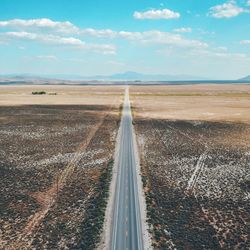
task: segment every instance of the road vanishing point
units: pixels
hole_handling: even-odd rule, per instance
[[[119,138],[118,163],[118,169],[117,178],[114,201],[114,211],[112,221],[111,250],[142,250],[143,248],[142,223],[140,210],[139,197],[136,168],[138,167],[136,162],[135,147],[135,142],[133,132],[132,117],[129,96],[129,89],[126,88],[120,128]]]

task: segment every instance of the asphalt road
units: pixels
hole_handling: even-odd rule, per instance
[[[125,97],[121,122],[120,143],[118,157],[118,169],[117,180],[114,203],[113,224],[111,240],[111,249],[114,250],[138,250],[143,249],[143,242],[139,201],[138,194],[138,190],[136,172],[136,163],[133,137],[132,118],[129,97],[128,87],[125,92]]]

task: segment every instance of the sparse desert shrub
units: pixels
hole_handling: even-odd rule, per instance
[[[240,183],[240,186],[242,190],[249,192],[250,190],[250,180],[246,180],[246,181]]]
[[[45,95],[47,93],[44,91],[34,91],[33,90],[32,95]]]
[[[247,208],[246,195],[250,188],[250,184],[246,177],[249,159],[248,148],[240,144],[241,141],[248,145],[247,139],[250,135],[249,125],[205,122],[198,126],[186,121],[149,120],[138,118],[135,124],[137,135],[143,140],[138,140],[141,147],[142,157],[142,180],[145,192],[147,207],[147,221],[152,228],[152,234],[156,249],[172,249],[173,244],[178,249],[231,249],[240,244],[245,247],[246,241],[247,227],[241,220],[247,218]],[[187,187],[193,173],[199,173],[191,190]],[[202,155],[206,155],[198,172],[194,172]]]
[[[111,180],[112,174],[112,170],[114,162],[111,158],[106,169],[104,169],[99,179],[99,184],[96,188],[97,192],[97,195],[91,199],[87,215],[82,225],[82,238],[78,245],[78,249],[94,249],[96,242],[98,242],[102,228],[104,220],[107,201],[109,190],[109,185]]]
[[[0,249],[4,249],[21,235],[26,225],[38,214],[44,209],[43,197],[55,182],[58,176],[68,167],[68,163],[77,156],[82,157],[74,163],[74,169],[67,177],[63,185],[59,188],[56,200],[44,217],[28,237],[20,238],[21,243],[28,241],[31,249],[58,249],[59,244],[61,249],[94,249],[102,229],[104,218],[108,188],[108,179],[111,175],[110,169],[112,161],[107,165],[113,153],[115,143],[113,137],[118,128],[116,124],[117,116],[110,115],[106,117],[83,154],[81,146],[90,130],[104,117],[98,114],[102,107],[76,105],[70,106],[60,105],[56,106],[44,105],[45,106],[35,105],[31,106],[5,107],[0,108],[0,118],[11,115],[10,123],[1,124],[1,130],[6,132],[0,134],[0,146],[1,150],[0,157],[0,228],[6,225],[7,230],[1,231],[0,242]],[[13,159],[9,162],[7,155],[13,155]],[[76,248],[81,241],[81,248]],[[95,111],[90,113],[89,109]],[[92,152],[102,152],[97,154]]]

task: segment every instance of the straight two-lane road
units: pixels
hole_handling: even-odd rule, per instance
[[[142,250],[143,248],[142,226],[140,210],[137,179],[135,153],[135,143],[133,137],[133,132],[132,117],[129,98],[129,90],[127,87],[126,89],[121,123],[119,143],[120,142],[118,154],[118,170],[114,204],[114,208],[111,241],[111,250]]]

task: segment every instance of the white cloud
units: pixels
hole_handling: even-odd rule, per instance
[[[120,38],[131,40],[139,40],[143,37],[143,33],[141,32],[136,32],[124,31],[120,31],[117,33],[117,37]]]
[[[86,63],[90,61],[88,60],[86,60],[82,58],[69,58],[68,61],[78,63]]]
[[[9,38],[15,39],[19,39],[35,41],[39,41],[52,44],[70,45],[77,46],[84,46],[85,44],[85,42],[84,42],[79,39],[71,37],[61,37],[56,35],[44,34],[31,33],[22,31],[20,32],[11,32],[1,33],[4,34]]]
[[[241,43],[239,44],[241,44],[245,45],[250,44],[250,40],[243,40],[239,42]]]
[[[126,65],[125,63],[119,61],[115,61],[111,60],[112,61],[108,61],[107,63],[116,67],[122,67]]]
[[[1,41],[0,39],[0,45],[7,45],[9,44],[5,41]]]
[[[27,20],[21,19],[14,19],[6,21],[0,21],[0,27],[6,27],[13,28],[21,30],[32,29],[40,29],[38,30],[44,29],[48,29],[61,33],[77,33],[80,29],[68,21],[64,22],[57,22],[46,18],[42,18],[40,19],[31,19]]]
[[[248,0],[246,3],[247,6],[250,6],[250,0]]]
[[[245,62],[249,63],[250,59],[246,54],[242,53],[233,53],[229,51],[226,47],[209,47],[207,48],[190,48],[189,50],[183,49],[185,50],[179,50],[175,48],[171,49],[166,49],[158,50],[158,52],[162,55],[178,57],[179,58],[193,60],[200,62],[210,62],[217,63],[218,61],[227,63],[234,62]]]
[[[215,34],[215,32],[214,31],[210,31],[199,28],[196,30],[202,35],[207,35],[214,36]]]
[[[109,38],[107,39],[121,38],[131,40],[140,39],[142,35],[142,33],[140,32],[119,31],[110,30],[110,29],[99,30],[90,28],[86,29],[81,30],[81,34],[84,35],[96,37],[101,38]]]
[[[1,33],[1,36],[3,36],[8,39],[13,39],[24,40],[40,42],[48,44],[65,46],[68,47],[76,49],[83,49],[101,53],[106,54],[114,54],[116,53],[116,49],[114,45],[106,44],[89,44],[77,38],[71,37],[63,37],[55,35],[47,34],[42,34],[32,33],[21,31],[23,32],[9,32]]]
[[[174,32],[181,33],[188,33],[192,32],[192,28],[188,27],[184,28],[186,27],[184,27],[180,28],[174,29]]]
[[[97,44],[87,43],[79,38],[79,36],[86,36],[87,39],[92,36],[93,37],[109,39],[123,39],[147,45],[157,45],[190,48],[203,48],[208,46],[207,44],[198,40],[187,39],[178,34],[171,33],[154,30],[142,32],[116,31],[109,29],[98,30],[93,28],[81,29],[68,22],[55,22],[45,18],[40,19],[33,19],[29,20],[15,19],[7,21],[0,21],[0,27],[11,27],[17,29],[16,31],[0,32],[0,37],[5,41],[14,40],[23,40],[34,41],[47,44],[58,45],[78,49],[92,50],[93,51],[105,54],[115,54],[116,50],[115,46],[111,44]],[[68,33],[72,32],[72,33],[76,32],[77,37],[72,36],[62,36],[57,33],[59,32]],[[175,30],[177,32],[190,32],[192,28],[183,28]],[[50,28],[57,32],[51,32],[46,29]],[[35,31],[31,32],[31,28],[35,29]]]
[[[40,55],[36,56],[37,59],[48,60],[53,61],[57,61],[58,59],[56,56],[52,55]]]
[[[205,43],[198,40],[187,39],[182,36],[178,34],[174,34],[155,30],[156,31],[151,31],[143,32],[142,34],[142,38],[139,40],[143,43],[146,44],[165,45],[174,47],[191,48],[207,48],[208,44]]]
[[[180,13],[176,12],[173,11],[168,9],[156,10],[152,9],[154,10],[144,11],[146,12],[141,12],[135,11],[133,15],[135,19],[175,19],[180,17]]]
[[[214,49],[214,50],[218,52],[224,52],[228,51],[228,48],[224,46],[221,46]]]
[[[235,17],[245,12],[245,13],[249,11],[237,5],[236,1],[232,0],[229,1],[223,4],[214,6],[210,8],[208,15],[213,17],[216,18],[228,18]]]
[[[119,31],[105,30],[85,29],[80,33],[90,36],[106,38],[120,38],[136,42],[139,42],[144,44],[159,45],[168,45],[176,47],[184,47],[188,48],[192,47],[197,48],[205,48],[209,46],[205,43],[198,40],[189,39],[185,38],[179,34],[175,34],[166,32],[163,32],[158,30],[154,30],[142,32]]]
[[[29,20],[15,19],[7,21],[0,21],[0,27],[10,27],[22,30],[3,32],[0,33],[0,38],[17,39],[22,39],[50,44],[65,46],[69,46],[73,48],[82,49],[87,49],[104,53],[105,54],[114,54],[116,49],[115,49],[114,45],[106,44],[87,44],[79,38],[73,37],[63,37],[57,34],[59,32],[68,33],[72,33],[76,32],[76,35],[86,36],[87,39],[92,36],[92,37],[112,39],[122,39],[152,45],[161,45],[179,47],[187,47],[185,48],[196,47],[203,48],[208,46],[207,44],[198,40],[187,39],[178,34],[171,33],[154,30],[142,32],[118,31],[107,29],[98,30],[93,28],[81,29],[69,22],[58,22],[52,21],[49,19],[44,18],[40,19],[31,19]],[[160,11],[153,10],[148,12],[158,17],[163,14],[163,16],[173,12],[164,10]],[[182,28],[174,30],[176,32],[191,32],[191,28]],[[57,33],[48,32],[47,28],[53,29]],[[30,28],[36,28],[35,32],[30,32]],[[174,14],[172,15],[179,16]]]
[[[246,54],[240,53],[231,53],[225,50],[221,50],[221,47],[217,47],[219,48],[205,49],[191,50],[191,51],[187,53],[192,56],[197,56],[201,57],[205,59],[206,58],[220,59],[225,60],[225,59],[234,61],[237,60],[250,61],[250,59]]]
[[[115,38],[117,36],[117,32],[114,31],[109,29],[98,30],[90,28],[86,28],[88,29],[84,29],[80,31],[80,34],[91,36],[102,38]]]

